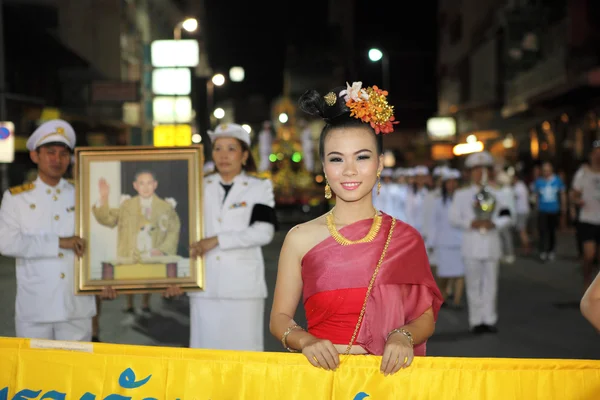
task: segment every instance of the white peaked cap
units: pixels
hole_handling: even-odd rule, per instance
[[[429,170],[428,167],[422,165],[414,167],[414,171],[415,175],[419,176],[420,175],[427,175],[429,174]]]
[[[250,146],[250,133],[246,131],[243,127],[237,124],[231,123],[223,123],[218,125],[214,131],[208,131],[208,134],[213,144],[216,139],[223,137],[235,138],[240,140]]]
[[[393,170],[389,168],[384,168],[381,173],[381,177],[392,177],[393,175]]]
[[[461,175],[460,171],[456,169],[454,169],[446,168],[442,175],[442,179],[444,180],[455,179],[460,179]]]
[[[393,172],[393,178],[398,178],[404,176],[405,176],[406,172],[407,171],[403,168],[396,168]]]
[[[58,119],[54,119],[46,122],[39,126],[30,136],[26,144],[28,150],[32,151],[45,144],[50,143],[63,143],[71,149],[74,149],[76,142],[76,137],[74,129],[68,122]]]
[[[469,168],[478,167],[492,167],[494,164],[494,160],[491,154],[487,151],[480,151],[482,152],[473,153],[468,156],[465,161],[465,167]]]

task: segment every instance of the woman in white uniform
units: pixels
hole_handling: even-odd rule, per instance
[[[462,239],[462,230],[451,225],[449,219],[449,212],[454,193],[457,188],[461,173],[455,169],[445,169],[442,174],[441,196],[435,198],[432,207],[432,215],[429,221],[427,241],[427,247],[433,248],[436,255],[438,284],[446,301],[444,305],[454,308],[460,308],[464,289],[464,280],[465,268],[461,251]],[[453,292],[453,302],[447,300],[448,292]]]
[[[189,293],[190,301],[190,348],[260,351],[264,351],[263,336],[265,299],[267,295],[262,247],[270,243],[273,238],[276,224],[274,195],[271,181],[250,176],[246,173],[256,171],[256,165],[249,150],[250,134],[238,124],[221,124],[213,132],[209,132],[213,147],[212,154],[216,172],[204,178],[203,208],[204,216],[204,239],[191,245],[191,256],[204,256],[206,278],[205,291]]]

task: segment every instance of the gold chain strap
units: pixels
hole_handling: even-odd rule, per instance
[[[387,237],[386,242],[377,265],[369,283],[369,284],[362,308],[360,312],[358,321],[355,328],[349,344],[343,355],[348,356],[355,340],[365,313],[368,300],[374,284],[376,278],[384,259],[391,240],[394,229],[396,223],[396,219],[392,218],[391,226]]]

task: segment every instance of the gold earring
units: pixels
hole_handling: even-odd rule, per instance
[[[379,171],[377,174],[377,181],[378,179],[377,188],[377,195],[380,195],[381,185],[381,181],[380,177],[381,173]]]
[[[324,196],[326,199],[330,199],[332,196],[331,188],[330,187],[327,181],[324,191]]]

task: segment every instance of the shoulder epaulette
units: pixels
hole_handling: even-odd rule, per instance
[[[245,174],[249,177],[260,180],[266,180],[270,179],[268,174],[266,174],[263,172],[248,172]]]
[[[67,182],[72,185],[75,185],[75,180],[73,179],[67,179]]]
[[[36,184],[32,183],[26,183],[24,184],[12,187],[9,190],[12,195],[14,195],[30,191],[34,189]]]

